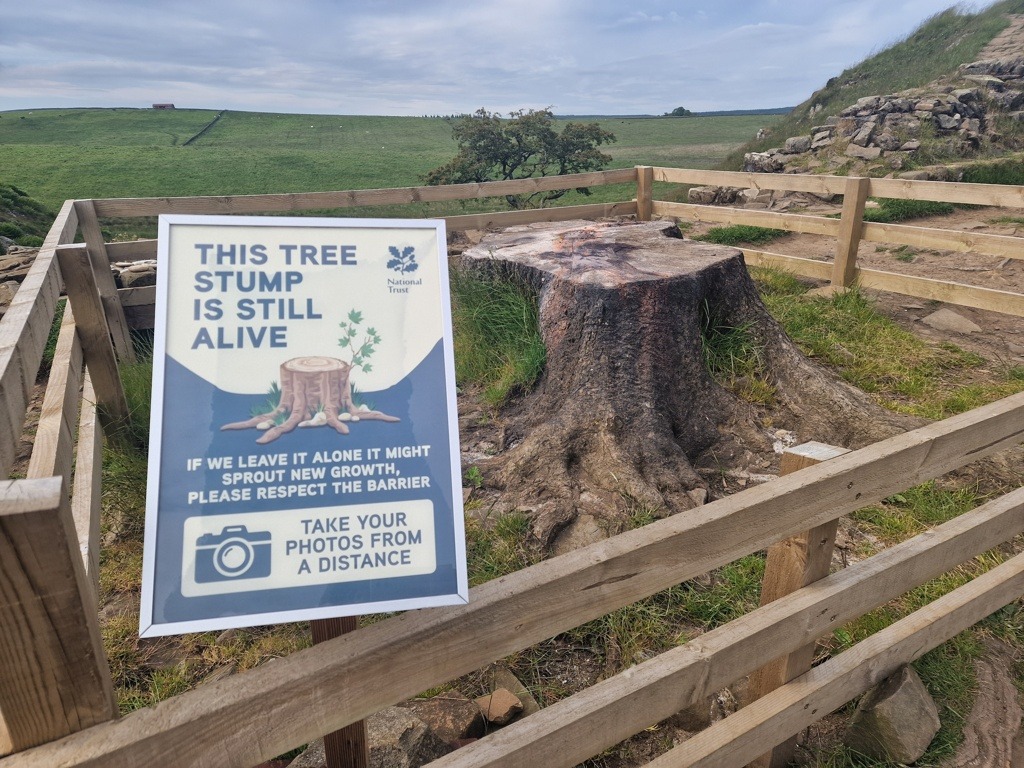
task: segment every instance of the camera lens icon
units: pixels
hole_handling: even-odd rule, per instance
[[[196,540],[196,564],[195,579],[197,583],[266,577],[270,575],[271,563],[271,535],[269,531],[248,531],[245,525],[224,527],[219,534],[207,533]]]

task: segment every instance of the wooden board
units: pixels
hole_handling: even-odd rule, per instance
[[[435,768],[517,768],[524,765],[569,768],[693,704],[699,702],[751,671],[765,657],[794,650],[806,641],[847,622],[1024,531],[1024,490],[1018,490],[945,524],[855,564],[816,583],[814,588],[787,596],[548,707],[434,763]]]
[[[0,628],[0,712],[11,750],[18,751],[115,718],[117,709],[100,635],[96,604],[91,588],[87,585],[62,477],[4,482],[0,498]]]
[[[866,639],[855,646],[702,732],[648,764],[648,768],[690,768],[734,768],[745,764],[767,746],[798,732],[883,680],[903,665],[912,661],[1019,597],[1024,590],[1024,555],[1019,555]]]
[[[838,233],[840,226],[839,220],[824,217],[728,207],[656,201],[653,205],[653,214],[666,215],[688,220],[717,222],[774,228],[787,231],[833,236]]]
[[[750,266],[759,266],[776,268],[791,272],[797,275],[824,280],[829,280],[832,273],[832,261],[820,261],[752,249],[742,248],[746,263]]]
[[[98,291],[106,318],[106,323],[118,358],[130,362],[135,360],[134,348],[122,308],[117,298],[116,287],[109,265],[110,261],[92,200],[78,200],[75,205],[87,253],[92,266],[93,281]],[[64,276],[66,285],[71,279],[65,272]]]
[[[133,241],[106,243],[106,252],[110,262],[148,260],[157,258],[157,239],[142,239]]]
[[[1024,294],[1015,293],[951,282],[868,269],[857,269],[856,279],[860,287],[899,293],[904,295],[993,311],[1024,317]]]
[[[766,605],[828,576],[830,569],[839,520],[831,520],[811,530],[772,545],[768,550],[759,604]],[[751,673],[749,687],[751,697],[756,700],[810,669],[815,656],[816,642],[812,642],[786,655],[776,659]],[[780,474],[786,475],[848,453],[847,449],[811,441],[787,450],[781,457]],[[752,765],[761,768],[784,768],[792,759],[797,743],[792,739],[776,746],[774,750],[758,758]]]
[[[847,287],[852,284],[856,267],[856,260],[863,220],[863,213],[867,197],[869,185],[869,179],[853,177],[847,180],[844,192],[844,200],[834,259],[831,280],[833,286]]]
[[[55,258],[55,249],[59,244],[71,241],[75,235],[77,219],[72,202],[67,202],[63,207],[45,239],[44,243],[6,313],[0,320],[0,477],[6,477],[13,465],[20,441],[30,394],[35,381],[54,315],[60,288],[60,277]]]
[[[42,478],[55,476],[70,477],[71,473],[75,434],[77,430],[79,395],[83,370],[82,350],[78,340],[72,310],[67,306],[63,316],[33,444],[27,476],[31,478]]]
[[[505,227],[531,223],[580,219],[591,219],[632,215],[636,215],[636,201],[627,202],[571,206],[480,214],[465,215],[445,217],[446,225],[449,230],[478,229],[486,229],[496,227]]]
[[[991,206],[1024,207],[1024,186],[932,181],[918,181],[902,179],[870,179],[869,196],[909,199],[927,200],[954,203],[962,203]]]
[[[5,768],[55,765],[130,768],[140,765],[241,768],[255,764],[488,663],[799,532],[818,525],[1024,440],[1024,397],[1023,393],[878,443],[830,461],[552,559],[474,588],[468,605],[406,613],[222,681],[213,688],[192,691],[145,710],[16,756]]]
[[[826,175],[753,173],[684,169],[660,167],[654,167],[654,180],[659,181],[689,184],[722,186],[728,187],[794,191],[825,195],[844,194],[847,178]]]
[[[110,199],[93,201],[99,217],[126,217],[149,216],[168,213],[185,214],[208,214],[259,213],[390,205],[472,199],[621,183],[636,183],[636,170],[624,169],[504,181],[438,186],[429,186],[304,193],[226,196]]]
[[[95,282],[93,265],[86,248],[80,245],[69,245],[58,248],[61,271],[65,276],[68,299],[74,311],[85,361],[89,368],[98,401],[102,408],[103,417],[111,428],[128,421],[129,414],[107,323],[107,316],[101,296]]]
[[[863,224],[861,238],[867,241],[904,244],[920,248],[950,250],[962,252],[972,252],[1016,259],[1024,259],[1024,238],[1011,236],[883,223],[868,223]]]
[[[637,193],[636,197],[637,209],[637,218],[641,221],[647,221],[651,220],[652,212],[652,202],[653,168],[650,166],[636,166],[637,180]]]
[[[78,543],[88,581],[97,596],[99,591],[99,566],[102,454],[103,435],[98,418],[95,395],[88,372],[86,370],[83,388],[71,506]]]

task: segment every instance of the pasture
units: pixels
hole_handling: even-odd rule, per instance
[[[137,197],[247,194],[415,186],[428,171],[450,159],[456,152],[449,125],[443,118],[274,114],[226,111],[202,137],[184,145],[217,117],[216,110],[84,109],[53,109],[0,113],[0,165],[3,181],[14,184],[55,211],[67,198]],[[605,150],[613,157],[612,168],[649,164],[709,169],[756,134],[758,128],[778,122],[778,115],[675,118],[597,118],[602,127],[615,133],[618,140]],[[622,190],[610,187],[595,190],[593,201],[629,198]],[[348,215],[405,215],[411,211],[362,211]],[[562,202],[579,202],[581,197],[574,192]]]

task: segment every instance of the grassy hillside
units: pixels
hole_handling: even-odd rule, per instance
[[[826,116],[833,115],[865,96],[887,94],[925,85],[955,71],[959,65],[976,60],[980,51],[1008,25],[1007,14],[1024,13],[1024,0],[1002,0],[977,13],[967,13],[955,7],[934,15],[907,37],[832,78],[776,125],[768,138],[750,143],[727,156],[719,167],[735,170],[741,166],[744,152],[757,151],[780,145],[787,137],[806,134],[812,125],[819,124]]]
[[[211,128],[187,146],[183,144],[204,129],[219,113],[206,110],[83,109],[0,112],[0,164],[5,182],[15,184],[54,210],[67,198],[243,194],[329,190],[418,185],[424,173],[448,160],[456,152],[448,123],[439,118],[305,115],[225,112]],[[778,116],[631,119],[609,118],[598,121],[619,138],[610,148],[614,168],[640,164],[659,164],[709,168]],[[623,190],[597,190],[593,199],[622,199]],[[579,196],[570,196],[565,202],[580,202]]]

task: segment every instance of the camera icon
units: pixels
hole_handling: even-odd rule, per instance
[[[245,525],[224,526],[219,534],[209,533],[200,536],[196,541],[195,582],[200,583],[268,577],[271,571],[271,533],[267,531],[248,531]]]

